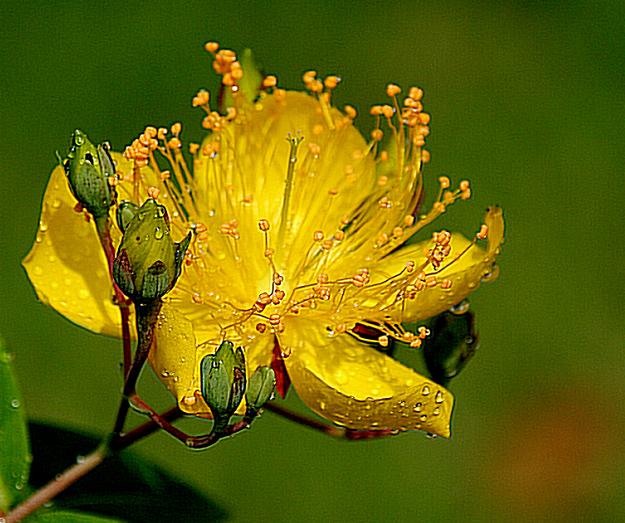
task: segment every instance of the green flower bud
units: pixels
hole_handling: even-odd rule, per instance
[[[434,381],[444,386],[454,377],[458,375],[475,353],[478,347],[477,335],[474,329],[474,316],[472,312],[464,312],[460,313],[451,311],[442,313],[434,318],[430,326],[432,337],[424,346],[423,352],[427,368]]]
[[[109,145],[105,143],[95,146],[88,138],[86,134],[79,130],[75,130],[72,136],[72,143],[65,159],[59,158],[67,176],[70,188],[74,196],[81,205],[97,219],[107,216],[110,208],[115,200],[115,192],[109,183],[109,178],[115,176],[115,169],[113,161],[109,153]]]
[[[133,204],[126,202],[121,202],[117,215],[123,237],[113,267],[113,275],[120,289],[136,303],[143,304],[160,298],[172,289],[181,273],[184,256],[191,239],[191,232],[179,243],[174,242],[170,235],[169,217],[165,208],[150,197],[140,208]]]
[[[224,340],[215,354],[205,356],[200,363],[201,391],[203,397],[213,413],[216,423],[226,424],[231,416],[235,413],[241,402],[245,393],[246,387],[245,359],[243,349],[240,347],[235,350],[233,344]]]
[[[264,366],[260,366],[250,378],[248,388],[245,395],[247,404],[248,415],[255,415],[260,408],[273,397],[276,384],[276,378],[274,370],[270,367]]]

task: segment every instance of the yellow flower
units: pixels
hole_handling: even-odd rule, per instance
[[[430,155],[423,149],[430,116],[423,111],[421,90],[413,87],[402,101],[398,85],[386,88],[390,103],[370,109],[378,123],[368,143],[354,126],[355,110],[348,106],[342,111],[331,105],[331,94],[339,78],[319,79],[313,70],[303,76],[309,93],[279,90],[275,76],[266,77],[255,102],[243,88],[242,71],[235,54],[210,45],[230,106],[225,116],[209,108],[209,93],[200,90],[192,102],[206,112],[203,124],[210,132],[202,144],[191,144],[192,170],[183,158],[180,123],[168,130],[149,127],[117,160],[117,199],[141,203],[150,195],[169,208],[173,237],[182,238],[190,230],[194,231],[183,274],[162,308],[149,363],[176,398],[182,411],[206,417],[210,411],[199,394],[199,362],[226,338],[245,348],[248,372],[281,359],[298,394],[313,411],[337,424],[354,429],[422,430],[449,437],[453,394],[384,354],[392,338],[418,349],[427,331],[407,332],[401,324],[422,321],[459,303],[492,271],[503,235],[502,212],[491,208],[474,239],[441,231],[420,244],[406,242],[448,208],[456,199],[468,199],[471,190],[465,180],[454,191],[446,177],[439,178],[439,193],[430,210],[423,211],[423,167]],[[45,196],[37,239],[24,264],[40,299],[74,322],[92,331],[119,337],[119,315],[113,302],[106,262],[92,225],[78,212],[61,168],[54,169]],[[382,147],[384,131],[390,136],[386,150]],[[484,250],[476,244],[489,236]]]

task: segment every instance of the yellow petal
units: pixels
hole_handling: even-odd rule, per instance
[[[208,319],[203,322],[201,329],[194,329],[193,324],[179,308],[169,303],[164,303],[156,325],[155,342],[150,353],[149,361],[157,376],[173,394],[183,412],[210,418],[211,411],[200,395],[200,363],[206,355],[214,353],[217,347],[215,344],[204,344],[198,340],[220,339],[220,326]],[[270,364],[273,346],[273,335],[257,336],[257,338],[245,346],[246,368],[248,379],[258,366]],[[245,398],[237,410],[238,415],[245,414]]]
[[[420,429],[445,437],[450,437],[450,420],[453,404],[453,396],[449,391],[385,355],[345,334],[331,337],[324,327],[313,321],[289,318],[286,328],[280,339],[284,350],[291,349],[292,353],[285,361],[289,375],[298,394],[311,409],[321,416],[335,423],[352,429],[367,430],[389,429],[396,430]]]
[[[83,214],[74,211],[76,201],[69,189],[63,169],[59,165],[52,173],[45,193],[36,240],[23,264],[40,300],[51,307],[71,321],[94,332],[114,336],[120,336],[120,312],[112,301],[112,286],[109,278],[107,264],[93,222],[87,222]]]
[[[439,279],[450,279],[452,283],[451,289],[444,289],[440,286],[424,289],[418,292],[415,299],[406,303],[403,316],[403,322],[413,322],[429,318],[446,310],[460,302],[476,289],[483,280],[493,280],[497,274],[497,269],[493,267],[503,239],[504,227],[502,210],[498,207],[493,207],[486,213],[485,222],[489,229],[487,250],[484,250],[476,245],[472,247],[455,262],[448,264],[472,243],[459,233],[453,233],[451,241],[452,248],[450,256],[446,260],[447,267],[436,274]],[[415,261],[417,267],[426,261],[424,251],[432,247],[432,242],[428,241],[403,247],[385,258],[374,268],[376,272],[381,271],[383,279],[394,274],[398,274],[409,260]]]

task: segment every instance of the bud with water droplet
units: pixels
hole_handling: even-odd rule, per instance
[[[477,335],[474,329],[474,314],[468,310],[464,314],[458,315],[456,311],[442,313],[434,318],[429,326],[433,336],[424,346],[423,351],[426,365],[434,381],[444,386],[454,377],[458,375],[475,353],[478,347]]]
[[[106,143],[95,146],[88,138],[86,134],[79,130],[75,130],[72,136],[70,148],[65,159],[61,159],[60,155],[57,153],[60,162],[63,167],[68,180],[71,191],[77,200],[96,220],[108,216],[109,210],[115,199],[115,191],[109,182],[110,178],[115,176],[115,167],[109,152],[109,145]]]
[[[172,289],[181,273],[184,256],[191,239],[191,232],[179,243],[174,242],[170,235],[169,217],[165,208],[150,197],[141,207],[123,201],[117,216],[119,226],[123,233],[122,241],[118,249],[113,268],[114,278],[121,290],[137,304],[145,304],[160,298]]]
[[[245,395],[247,404],[247,410],[246,415],[251,417],[255,416],[260,408],[273,397],[276,384],[276,378],[274,370],[270,367],[265,366],[261,366],[254,372],[249,381],[248,388]]]
[[[201,387],[201,394],[212,411],[217,428],[226,425],[239,406],[244,396],[246,389],[246,381],[245,358],[243,349],[239,347],[235,350],[232,342],[224,341],[215,353],[204,357],[200,365]]]

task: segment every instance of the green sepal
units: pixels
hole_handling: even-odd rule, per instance
[[[271,399],[274,394],[276,383],[276,378],[274,370],[270,367],[265,366],[261,366],[253,373],[249,381],[248,387],[245,395],[248,415],[255,415],[264,404]]]
[[[123,201],[118,206],[116,214],[116,218],[118,226],[123,234],[126,230],[128,225],[136,215],[139,210],[139,206],[132,202],[128,201]]]
[[[262,85],[263,76],[259,68],[256,63],[251,49],[248,48],[243,50],[239,59],[240,64],[243,71],[243,75],[239,83],[240,92],[244,95],[249,102],[254,102],[258,96]]]
[[[141,295],[144,300],[154,300],[164,295],[167,291],[170,284],[170,273],[166,265],[161,260],[157,260],[151,265],[145,273],[143,278]]]
[[[215,420],[225,420],[226,424],[230,416],[229,407],[231,384],[228,374],[227,367],[223,360],[217,360],[216,355],[207,355],[202,360],[200,365],[201,383],[201,392],[204,399],[211,410]]]

